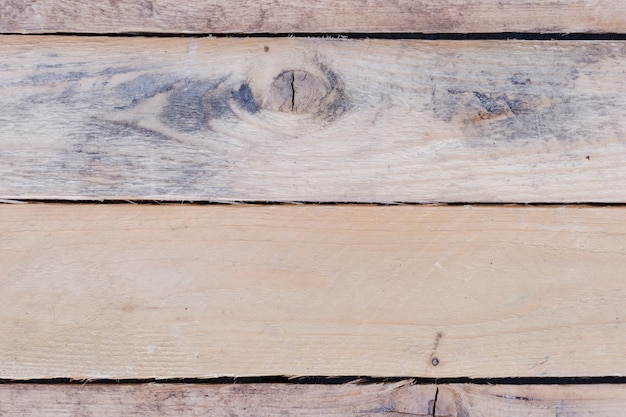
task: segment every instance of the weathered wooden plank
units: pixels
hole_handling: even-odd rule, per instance
[[[82,416],[87,415],[95,417],[114,416],[205,416],[209,414],[216,417],[249,416],[348,416],[395,417],[405,413],[425,417],[431,414],[428,407],[434,402],[436,387],[433,385],[412,385],[406,381],[401,383],[362,385],[353,384],[337,385],[248,384],[240,385],[189,385],[185,384],[99,385],[72,386],[64,385],[12,385],[0,386],[0,416],[15,417],[37,416],[41,417]]]
[[[425,0],[402,0],[396,1],[374,0],[319,0],[311,3],[294,0],[221,0],[147,0],[143,1],[123,0],[97,1],[47,0],[0,0],[0,9],[3,13],[0,22],[0,31],[6,33],[82,32],[95,33],[144,32],[179,33],[218,33],[387,32],[463,33],[470,32],[552,32],[556,33],[589,32],[626,32],[626,7],[621,0],[594,1],[590,0],[573,0],[554,2],[535,0],[511,1],[485,0],[450,0],[434,2]]]
[[[451,385],[439,385],[436,409],[436,416],[465,417],[491,417],[514,416],[537,417],[594,416],[622,416],[626,407],[626,386],[622,384],[610,385],[521,385],[517,386],[503,385],[488,385],[455,384]]]
[[[95,417],[118,416],[206,416],[209,409],[211,416],[321,416],[378,416],[397,417],[406,416],[425,417],[433,415],[433,405],[436,417],[486,417],[523,416],[529,417],[584,416],[622,417],[626,404],[626,388],[623,384],[611,385],[463,385],[414,385],[409,380],[396,383],[327,385],[266,384],[220,385],[178,384],[102,385],[50,385],[16,384],[0,385],[0,417],[81,417],[87,415]],[[435,392],[439,390],[435,405]]]
[[[624,317],[626,254],[626,210],[619,208],[367,206],[243,206],[49,205],[0,205],[0,377],[21,379],[59,377],[86,378],[138,378],[279,375],[346,375],[448,377],[596,376],[626,375],[626,328]]]
[[[0,47],[0,199],[88,199],[237,200],[402,202],[626,202],[626,82],[626,43],[616,42],[553,42],[349,41],[310,39],[145,39],[46,37],[7,37]]]

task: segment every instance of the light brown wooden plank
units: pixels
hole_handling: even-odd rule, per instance
[[[391,1],[379,0],[319,0],[311,3],[294,0],[221,0],[142,0],[77,1],[67,0],[1,0],[0,5],[3,15],[0,21],[0,31],[26,33],[61,32],[111,33],[128,32],[197,33],[223,33],[382,32],[464,33],[469,32],[546,32],[561,33],[584,32],[626,32],[626,6],[621,0],[572,0],[553,2],[538,0],[505,1],[491,0],[448,0],[444,1],[408,0]]]
[[[624,317],[626,254],[626,212],[625,208],[352,206],[227,206],[31,205],[0,205],[0,377],[20,379],[58,377],[85,378],[139,378],[280,375],[349,375],[447,377],[597,376],[626,375],[626,328]]]
[[[95,417],[118,416],[205,416],[209,411],[211,416],[322,416],[397,417],[406,416],[423,417],[432,416],[436,389],[439,390],[435,409],[436,417],[496,417],[523,416],[527,417],[584,416],[622,417],[626,404],[626,386],[622,385],[480,385],[414,385],[407,381],[395,383],[359,385],[355,384],[333,385],[254,384],[234,385],[152,384],[128,385],[48,385],[16,384],[0,385],[0,417],[81,417],[86,415]]]
[[[0,199],[138,199],[230,201],[235,200],[407,202],[626,202],[626,82],[626,43],[616,42],[554,42],[350,41],[309,39],[149,39],[46,37],[7,37],[0,49],[0,159]],[[296,95],[292,106],[291,80],[295,73]]]

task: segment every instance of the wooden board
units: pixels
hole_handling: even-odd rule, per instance
[[[451,385],[439,385],[439,391],[437,397],[436,416],[465,417],[512,417],[516,416],[533,417],[556,417],[569,416],[573,417],[592,416],[622,416],[626,407],[626,386],[622,384],[584,385],[487,385],[453,384]]]
[[[503,385],[487,385],[454,384],[450,385],[440,385],[437,397],[436,416],[463,417],[491,417],[514,416],[537,417],[596,416],[622,416],[626,407],[626,386],[622,384],[584,385],[521,385],[517,386]]]
[[[0,385],[0,417],[81,417],[86,415],[95,417],[142,416],[205,416],[209,409],[211,416],[219,417],[248,416],[319,416],[400,417],[404,416],[425,417],[434,415],[438,417],[488,417],[521,416],[529,417],[584,416],[621,417],[626,406],[626,385],[498,385],[492,386],[464,384],[442,385],[413,385],[409,380],[396,383],[375,384],[313,385],[274,384],[212,385],[175,384],[107,385],[46,385],[18,384]]]
[[[313,2],[303,2],[295,0],[221,0],[142,0],[77,1],[67,0],[0,0],[3,15],[0,24],[0,32],[38,33],[55,32],[117,33],[122,32],[197,33],[220,33],[387,32],[463,33],[470,32],[544,32],[561,33],[584,32],[626,32],[626,6],[621,0],[571,0],[556,2],[537,0],[504,1],[492,0],[448,0],[444,1],[410,0],[389,1],[383,0],[321,0]]]
[[[626,375],[626,323],[624,315],[626,256],[626,212],[625,208],[364,206],[285,205],[281,206],[67,205],[0,205],[0,378],[19,379],[60,377],[83,378],[155,378],[275,375],[341,375],[453,377],[592,376]]]
[[[352,41],[309,39],[164,39],[45,37],[6,37],[0,48],[0,159],[0,199],[115,199],[379,202],[626,202],[626,82],[626,44],[621,42],[393,41]]]

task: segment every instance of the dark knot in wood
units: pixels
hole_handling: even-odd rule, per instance
[[[300,70],[288,70],[281,73],[274,79],[269,92],[269,98],[267,104],[269,109],[289,113],[313,113],[319,111],[322,100],[329,94],[330,90],[327,83],[308,72]]]

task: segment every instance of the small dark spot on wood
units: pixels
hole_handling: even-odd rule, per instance
[[[439,365],[439,361],[438,358],[432,358],[431,363],[433,366],[437,366]]]
[[[509,80],[513,85],[527,85],[531,83],[531,79],[524,74],[520,73],[517,73],[510,77]]]
[[[269,48],[270,49],[268,46],[264,46],[264,52],[269,52]]]
[[[587,155],[586,158],[588,160],[590,160],[590,155]]]
[[[254,113],[258,112],[260,108],[254,97],[254,96],[248,84],[244,83],[240,87],[237,91],[233,90],[231,96],[237,105],[246,111],[250,113]]]

